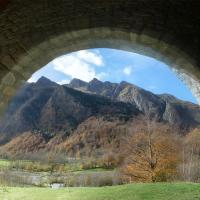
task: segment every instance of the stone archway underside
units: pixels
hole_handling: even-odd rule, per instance
[[[121,49],[135,52],[147,55],[160,60],[170,65],[188,84],[200,102],[200,6],[199,0],[167,0],[119,0],[115,1],[111,0],[59,0],[55,1],[49,0],[37,0],[33,1],[29,0],[1,0],[0,7],[0,80],[1,80],[0,87],[0,105],[3,109],[21,83],[29,78],[31,74],[56,57],[66,53],[82,49],[97,47],[105,47]]]

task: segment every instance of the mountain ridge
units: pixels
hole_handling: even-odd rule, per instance
[[[104,82],[94,79],[88,83],[78,79],[73,79],[69,84],[61,85],[57,84],[45,77],[41,77],[36,83],[27,83],[19,90],[9,105],[4,117],[0,122],[0,136],[2,144],[7,142],[14,137],[28,131],[36,131],[49,132],[50,135],[55,135],[59,133],[69,135],[73,133],[80,124],[91,117],[103,118],[115,121],[119,119],[126,120],[131,120],[139,115],[142,116],[142,121],[147,119],[165,123],[169,123],[170,126],[176,126],[183,133],[200,125],[200,108],[198,105],[180,100],[173,96],[168,94],[156,95],[130,83],[123,81],[120,83],[112,83],[108,81]]]
[[[78,79],[73,79],[68,85],[60,85],[51,81],[45,77],[41,77],[36,83],[27,83],[18,91],[8,107],[5,116],[0,121],[0,144],[6,145],[5,151],[13,150],[13,152],[17,151],[20,140],[30,143],[33,138],[40,149],[41,145],[44,148],[56,148],[51,145],[69,146],[69,141],[75,144],[70,146],[70,151],[75,152],[78,148],[87,147],[86,141],[93,141],[93,137],[98,138],[101,142],[98,146],[105,144],[109,145],[110,137],[117,138],[119,144],[119,139],[123,134],[129,130],[134,132],[138,125],[143,126],[146,120],[155,121],[159,123],[165,124],[179,134],[186,134],[189,130],[200,126],[200,106],[180,100],[171,95],[167,94],[156,95],[130,83],[123,81],[120,83],[102,82],[96,79],[93,80],[88,83]],[[93,124],[99,125],[95,128]],[[103,138],[107,138],[105,143]],[[93,148],[92,143],[89,148]],[[100,135],[103,130],[104,134]],[[38,142],[36,135],[38,134]]]
[[[93,83],[98,79],[94,79],[88,83],[84,82],[84,90],[74,85],[77,80],[72,80],[73,84],[70,83],[65,86],[71,87],[75,89],[82,90],[85,92],[92,93],[99,95],[104,96],[113,100],[131,103],[137,107],[140,111],[151,118],[156,118],[156,120],[164,120],[169,122],[173,124],[179,123],[181,126],[180,118],[182,118],[182,111],[185,110],[184,119],[184,123],[187,127],[191,123],[195,124],[199,124],[200,122],[199,106],[193,103],[184,101],[177,98],[172,95],[168,94],[163,94],[157,95],[150,92],[130,83],[123,81],[120,83],[111,83],[107,81],[105,82],[98,81],[98,88],[96,91]],[[193,122],[190,119],[192,114]],[[91,89],[91,83],[94,86]],[[196,113],[196,109],[198,110]],[[189,117],[185,116],[188,115]]]

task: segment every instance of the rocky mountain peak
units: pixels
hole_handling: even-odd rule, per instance
[[[88,84],[88,85],[92,86],[96,87],[94,86],[100,86],[98,85],[102,86],[103,84],[104,83],[96,78],[92,79]]]
[[[101,83],[103,82],[97,79],[98,78],[93,78],[89,83]]]
[[[36,83],[37,86],[48,87],[55,86],[59,85],[58,84],[43,76],[39,79],[38,80]]]
[[[75,78],[73,79],[72,79],[68,85],[73,88],[85,87],[89,84],[88,83],[79,79]]]
[[[99,92],[102,88],[104,84],[104,83],[99,80],[96,78],[95,78],[89,82],[88,85],[87,89],[91,92]]]

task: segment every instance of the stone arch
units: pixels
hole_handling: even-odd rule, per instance
[[[47,0],[41,1],[20,0],[10,1],[0,14],[0,27],[2,31],[0,38],[0,76],[1,82],[0,86],[1,96],[0,104],[3,109],[21,82],[29,78],[31,74],[58,56],[67,53],[83,49],[98,47],[104,47],[113,48],[131,51],[152,57],[164,62],[172,67],[179,75],[188,84],[199,101],[200,101],[200,60],[199,56],[200,48],[200,18],[199,14],[200,8],[200,3],[195,0],[188,2],[187,0],[169,1],[162,0],[158,1],[152,0],[147,1],[137,0],[120,0],[116,1],[108,0],[93,0],[80,1],[61,0],[55,1]]]

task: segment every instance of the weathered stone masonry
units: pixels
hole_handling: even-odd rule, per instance
[[[65,53],[86,48],[99,47],[106,47],[123,49],[148,55],[156,58],[171,65],[190,86],[196,96],[200,99],[200,90],[199,86],[200,80],[200,0],[55,0],[0,0],[0,99],[0,105],[2,110],[23,80],[27,80],[31,74],[56,57]]]

